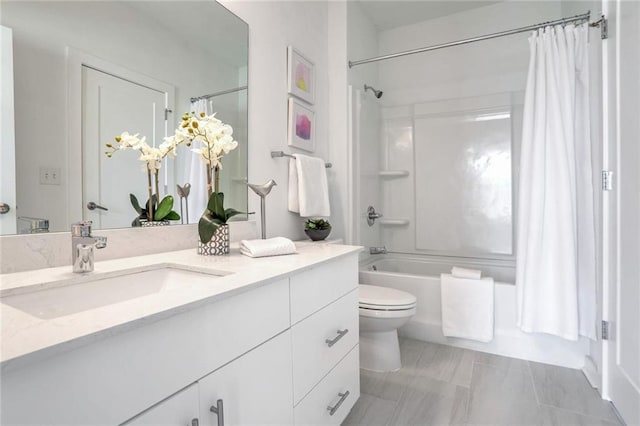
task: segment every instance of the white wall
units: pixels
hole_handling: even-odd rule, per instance
[[[313,155],[335,163],[338,159],[332,155],[329,139],[330,135],[330,107],[328,66],[329,62],[328,27],[328,3],[316,1],[241,1],[223,0],[223,5],[248,23],[250,28],[249,80],[249,182],[262,183],[273,178],[278,184],[266,198],[266,214],[267,238],[278,235],[296,239],[306,238],[303,229],[304,220],[287,209],[288,160],[281,158],[272,159],[269,151],[280,150],[291,153],[297,151],[287,146],[287,46],[292,45],[315,63],[316,75],[316,97],[313,109],[316,114],[316,148]],[[330,221],[339,224],[343,222],[340,204],[336,199],[336,193],[343,188],[344,182],[338,182],[330,176],[335,172],[330,169],[329,174],[332,211]],[[258,197],[249,193],[249,211],[255,211],[259,221],[260,202]],[[331,237],[342,237],[343,230],[337,226]]]
[[[224,66],[211,54],[203,55],[195,45],[189,45],[157,22],[122,4],[115,2],[2,2],[2,24],[14,29],[15,106],[18,210],[19,215],[49,218],[51,231],[68,231],[70,222],[82,218],[68,216],[67,149],[66,110],[67,98],[66,47],[69,46],[142,74],[149,75],[176,87],[176,109],[172,120],[177,126],[181,113],[189,109],[189,97],[213,92],[235,86],[238,78],[238,68]],[[39,185],[39,170],[41,166],[61,168],[62,174],[61,186]]]

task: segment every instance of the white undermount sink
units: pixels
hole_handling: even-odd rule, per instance
[[[210,272],[205,273],[183,269],[171,266],[160,266],[150,270],[142,271],[138,270],[113,276],[106,276],[96,275],[95,279],[87,280],[79,283],[71,284],[2,297],[2,303],[43,319],[50,319],[111,305],[142,297],[169,292],[174,292],[189,287],[207,285],[217,278],[229,274],[225,272]]]

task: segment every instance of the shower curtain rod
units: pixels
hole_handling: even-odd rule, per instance
[[[401,52],[357,61],[349,61],[349,68],[359,65],[374,62],[420,53],[455,46],[462,45],[474,42],[491,39],[514,34],[535,30],[549,26],[560,25],[578,21],[588,21],[590,17],[590,10],[586,13],[574,16],[546,22],[510,30],[490,34],[441,44]],[[599,20],[595,26],[600,24]]]
[[[207,99],[218,96],[222,95],[236,92],[247,89],[247,88],[246,84],[245,86],[241,86],[236,88],[229,89],[214,93],[200,96],[196,97],[191,97],[190,100],[192,103],[202,99]]]

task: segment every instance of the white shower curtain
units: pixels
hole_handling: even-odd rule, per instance
[[[188,223],[197,223],[205,210],[207,203],[206,176],[206,167],[202,162],[199,155],[190,152],[186,157],[184,183],[188,182],[192,185],[188,199],[189,205],[189,212]],[[210,100],[201,99],[191,103],[191,111],[198,113],[205,112],[207,115],[211,114]]]
[[[537,332],[553,334],[570,340],[577,340],[580,335],[596,339],[596,286],[595,235],[589,109],[588,42],[588,29],[586,24],[551,27],[535,32],[530,39],[530,61],[525,100],[519,186],[517,264],[516,277],[519,327],[526,332]]]

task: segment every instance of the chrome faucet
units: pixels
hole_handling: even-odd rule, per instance
[[[386,254],[387,252],[386,246],[381,246],[383,247],[370,247],[370,253],[371,255],[382,254]]]
[[[107,237],[91,236],[91,221],[84,221],[73,223],[71,228],[72,238],[72,247],[73,273],[79,273],[92,272],[94,269],[94,248],[101,249],[107,246]]]

